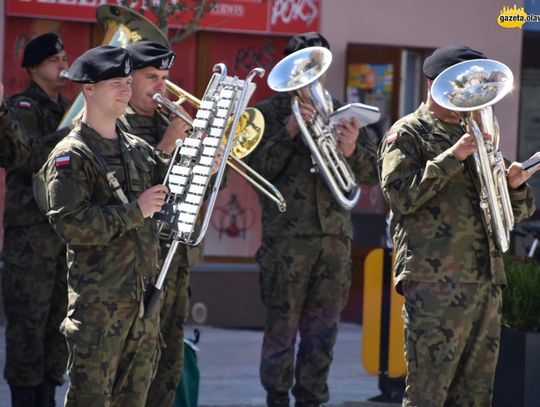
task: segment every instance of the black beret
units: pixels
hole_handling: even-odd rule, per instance
[[[127,46],[126,48],[132,58],[133,70],[140,69],[151,66],[161,70],[169,70],[174,60],[176,55],[173,51],[161,44],[149,41],[138,41]]]
[[[54,33],[47,33],[36,37],[28,42],[24,49],[21,67],[28,67],[35,66],[39,64],[49,57],[55,55],[65,49],[64,46],[59,36]]]
[[[447,68],[463,61],[477,59],[486,59],[485,55],[482,53],[465,46],[449,46],[447,47],[439,48],[434,51],[432,55],[425,59],[423,66],[423,71],[425,76],[430,79],[434,79],[443,71]]]
[[[123,48],[107,45],[90,49],[77,58],[70,67],[69,72],[69,77],[73,82],[82,83],[96,83],[105,80],[120,77],[126,77],[130,75],[132,71],[132,63],[129,53]]]
[[[301,49],[316,46],[321,46],[330,49],[330,46],[328,42],[320,33],[316,32],[309,32],[305,33],[296,35],[290,39],[283,53],[286,56]]]

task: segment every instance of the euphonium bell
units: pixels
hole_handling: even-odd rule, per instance
[[[462,62],[448,68],[436,77],[432,84],[431,95],[436,103],[446,109],[460,112],[463,120],[470,128],[474,137],[478,151],[473,154],[474,169],[480,181],[480,206],[490,233],[493,237],[498,248],[503,252],[508,250],[510,242],[510,233],[514,225],[514,217],[507,184],[505,163],[502,154],[498,149],[499,141],[499,127],[493,112],[492,105],[499,101],[512,89],[513,75],[509,67],[498,61],[486,59],[477,59]],[[487,133],[492,136],[492,140],[484,140],[482,133]]]

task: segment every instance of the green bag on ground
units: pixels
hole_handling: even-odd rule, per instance
[[[197,353],[198,349],[195,344],[198,342],[199,336],[199,332],[196,328],[194,331],[195,339],[184,339],[184,365],[182,377],[177,389],[175,398],[174,407],[198,407],[199,382],[199,370],[197,362]]]

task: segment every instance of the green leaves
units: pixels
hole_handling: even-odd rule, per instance
[[[507,288],[503,292],[503,325],[515,331],[534,332],[540,332],[540,263],[532,261],[524,262],[505,257],[505,267],[508,284]]]

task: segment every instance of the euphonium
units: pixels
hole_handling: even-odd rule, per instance
[[[111,45],[125,48],[132,43],[145,40],[159,43],[169,48],[169,42],[162,32],[149,20],[140,14],[124,7],[108,4],[97,7],[96,12],[96,17],[97,21],[105,32],[102,45]],[[81,113],[84,107],[84,101],[82,95],[79,93],[69,108],[65,113],[57,129],[58,130],[71,126],[75,120]],[[61,77],[68,80],[68,73],[62,70]]]
[[[279,190],[241,160],[252,152],[259,143],[262,138],[264,131],[264,118],[259,110],[252,108],[247,108],[240,117],[234,136],[231,152],[227,160],[227,164],[262,193],[275,202],[281,212],[286,211],[286,203]],[[166,111],[177,116],[192,127],[194,121],[177,108],[180,104],[186,101],[198,110],[202,102],[197,98],[167,79],[166,86],[168,91],[178,97],[177,101],[173,102],[158,93],[154,94],[153,98],[160,108]],[[227,138],[224,138],[223,143],[226,143]],[[233,122],[229,121],[229,127]]]
[[[332,59],[332,53],[325,47],[309,47],[292,53],[277,63],[268,76],[268,84],[271,89],[277,92],[296,92],[292,100],[292,110],[298,123],[304,141],[310,151],[314,164],[313,172],[319,171],[334,197],[343,208],[349,210],[356,205],[360,195],[360,188],[350,167],[338,147],[334,134],[334,123],[330,120],[333,109],[333,103],[330,94],[322,85],[319,80],[330,66]],[[316,109],[316,114],[311,124],[304,123],[300,113],[299,101],[311,103]]]
[[[460,112],[465,124],[469,126],[476,142],[477,150],[473,155],[474,170],[480,181],[480,206],[487,226],[496,243],[497,247],[503,252],[508,251],[510,240],[510,233],[514,225],[514,218],[507,183],[505,163],[502,153],[498,149],[500,137],[498,124],[493,112],[492,105],[499,101],[512,89],[513,75],[509,67],[497,61],[486,59],[477,59],[462,62],[448,68],[435,78],[431,90],[432,97],[437,104],[449,110]],[[491,140],[484,140],[482,133],[486,133],[492,136]]]

